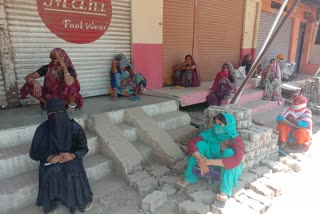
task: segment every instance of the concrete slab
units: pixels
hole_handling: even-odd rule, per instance
[[[87,98],[84,99],[84,105],[81,110],[75,112],[73,116],[75,118],[80,118],[85,116],[83,115],[115,111],[121,109],[125,109],[154,104],[166,102],[171,100],[158,97],[154,97],[142,95],[141,100],[135,101],[131,101],[126,97],[118,97],[118,100],[116,102],[112,101],[110,96],[103,96]],[[32,105],[19,108],[0,110],[0,115],[1,121],[0,126],[0,130],[19,127],[24,126],[29,126],[34,124],[38,124],[46,120],[47,118],[46,114],[43,114],[39,106],[40,105]]]
[[[164,87],[160,89],[151,90],[146,92],[148,95],[161,97],[175,99],[180,102],[179,103],[181,107],[183,107],[201,103],[208,101],[206,99],[210,92],[210,88],[212,87],[213,81],[208,81],[206,82],[202,82],[200,87],[188,87],[190,88],[172,86],[166,87]],[[246,86],[245,89],[250,89],[255,87],[255,83],[252,79]],[[238,80],[240,84],[244,80]]]

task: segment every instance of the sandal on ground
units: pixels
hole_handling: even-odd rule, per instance
[[[177,181],[176,183],[179,187],[184,188],[185,188],[190,184],[184,181],[183,182]]]
[[[86,212],[90,211],[93,207],[93,201],[92,201],[88,203],[85,208],[84,212]]]
[[[77,105],[75,104],[68,104],[67,112],[68,114],[69,115],[74,113]]]
[[[228,196],[226,195],[217,194],[216,197],[217,200],[222,202],[226,202],[228,200]]]

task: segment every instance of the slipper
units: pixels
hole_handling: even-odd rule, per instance
[[[179,187],[184,188],[185,188],[189,185],[186,181],[186,184],[181,183],[183,182],[177,181],[176,183]]]
[[[138,96],[132,96],[128,98],[130,101],[137,101],[142,99]]]
[[[226,195],[217,194],[216,197],[217,200],[222,202],[226,202],[228,200],[228,196]]]

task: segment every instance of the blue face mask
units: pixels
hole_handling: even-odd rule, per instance
[[[214,126],[214,130],[213,128],[215,134],[217,135],[226,134],[227,132],[225,130],[225,126],[221,126],[220,124],[215,124]]]

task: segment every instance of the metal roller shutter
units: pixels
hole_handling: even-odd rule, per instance
[[[279,54],[285,54],[287,58],[289,54],[290,39],[291,37],[292,19],[288,19],[285,24],[282,28],[272,44],[268,50],[261,63],[263,67],[267,66],[269,61],[271,58],[275,58]],[[266,37],[269,32],[274,21],[277,15],[264,12],[261,13],[259,31],[257,46],[257,54],[259,53],[261,49]],[[282,21],[283,17],[281,17]]]
[[[194,21],[194,0],[164,0],[163,23],[163,85],[169,85],[173,83],[173,72],[172,68],[175,64],[183,62],[185,55],[192,54],[193,48]]]
[[[243,0],[230,1],[210,0],[201,0],[199,3],[199,32],[197,44],[198,49],[197,60],[200,70],[201,81],[212,80],[221,68],[224,62],[231,62],[236,68],[239,64],[242,32],[243,28],[244,5],[245,1]]]
[[[24,77],[37,69],[41,66],[49,62],[49,54],[51,49],[58,47],[65,49],[72,61],[77,71],[79,80],[81,85],[81,94],[86,97],[107,94],[110,83],[109,73],[112,61],[114,56],[119,53],[123,53],[131,60],[131,25],[130,0],[112,0],[112,17],[110,25],[104,35],[94,42],[85,44],[79,44],[69,43],[59,38],[48,29],[42,21],[38,13],[36,1],[14,0],[16,1],[5,1],[5,7],[8,19],[9,30],[13,51],[15,68],[19,89],[25,83]],[[79,36],[86,36],[84,35],[76,35]]]

